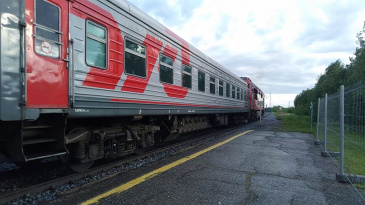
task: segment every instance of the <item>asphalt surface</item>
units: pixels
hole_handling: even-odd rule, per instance
[[[313,144],[313,136],[306,134],[277,132],[273,131],[279,124],[277,120],[269,118],[262,125],[254,124],[254,131],[239,137],[225,144],[188,161],[150,178],[123,192],[111,195],[99,200],[99,204],[365,204],[350,185],[339,183],[335,180],[335,175],[338,169],[331,160],[320,156],[321,148]],[[122,185],[145,174],[209,147],[231,137],[227,135],[226,139],[221,139],[202,146],[192,148],[167,159],[114,176],[63,194],[56,200],[46,204],[77,204]],[[248,129],[244,126],[237,134]]]

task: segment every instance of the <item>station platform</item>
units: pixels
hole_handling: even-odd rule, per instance
[[[59,198],[50,204],[154,204],[359,204],[350,185],[339,183],[334,179],[337,169],[331,160],[320,156],[321,148],[313,144],[313,136],[301,133],[290,133],[253,130],[237,133],[202,146],[192,148],[168,158],[103,180],[97,183],[83,187]]]

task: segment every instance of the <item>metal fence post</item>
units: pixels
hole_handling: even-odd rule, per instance
[[[319,123],[320,116],[319,118],[320,112],[320,98],[318,98],[318,104],[317,119],[317,129],[316,136],[316,140],[319,141],[319,127],[320,121]]]
[[[310,105],[311,113],[311,119],[310,130],[312,131],[313,117],[313,103],[312,101]]]
[[[340,143],[340,175],[344,175],[344,85],[341,85],[340,88],[340,138],[341,136]]]
[[[325,94],[325,112],[324,127],[324,152],[327,153],[327,108],[328,96],[329,95]]]

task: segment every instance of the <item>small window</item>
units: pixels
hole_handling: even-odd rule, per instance
[[[160,55],[160,81],[166,83],[173,84],[173,62],[172,58],[170,58],[164,55]]]
[[[231,97],[234,98],[235,98],[236,94],[235,96],[236,90],[236,89],[234,85],[232,85],[232,93]]]
[[[241,95],[240,99],[243,101],[244,100],[243,97],[244,90],[242,88],[241,90]]]
[[[106,28],[95,23],[90,21],[87,21],[86,32],[86,61],[87,65],[99,68],[106,68],[106,64],[107,60],[106,61],[107,39],[107,33]]]
[[[239,100],[240,98],[240,88],[237,87],[237,98],[235,99]]]
[[[199,71],[198,74],[198,89],[199,91],[203,91],[204,93],[205,89],[205,74]]]
[[[226,97],[230,97],[230,84],[228,83],[226,83]]]
[[[210,78],[210,92],[211,94],[215,94],[215,88],[216,90],[215,85],[215,78],[211,77]]]
[[[126,40],[125,43],[126,48],[125,49],[125,71],[127,74],[134,75],[136,76],[145,78],[146,76],[146,49],[143,45],[133,42],[129,40]]]
[[[35,49],[36,53],[45,56],[53,58],[59,58],[60,56],[61,37],[63,34],[60,30],[60,9],[56,6],[43,0],[35,0],[35,33],[34,38],[35,36]]]
[[[192,68],[183,64],[183,87],[191,89],[192,85]]]
[[[219,83],[219,95],[222,96],[223,96],[223,81],[220,80]]]

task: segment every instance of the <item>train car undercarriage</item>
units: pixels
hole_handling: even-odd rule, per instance
[[[180,134],[195,131],[201,130],[212,127],[224,126],[230,124],[239,124],[247,121],[242,114],[214,114],[210,115],[194,115],[164,116],[137,116],[132,119],[128,118],[86,119],[72,119],[66,120],[65,116],[55,115],[42,115],[37,121],[9,123],[0,122],[1,133],[7,133],[0,138],[1,144],[5,145],[0,151],[8,156],[12,161],[21,163],[38,160],[50,157],[58,156],[69,166],[72,171],[79,172],[83,172],[91,167],[94,161],[109,158],[113,159],[140,152],[149,147],[176,139]]]

